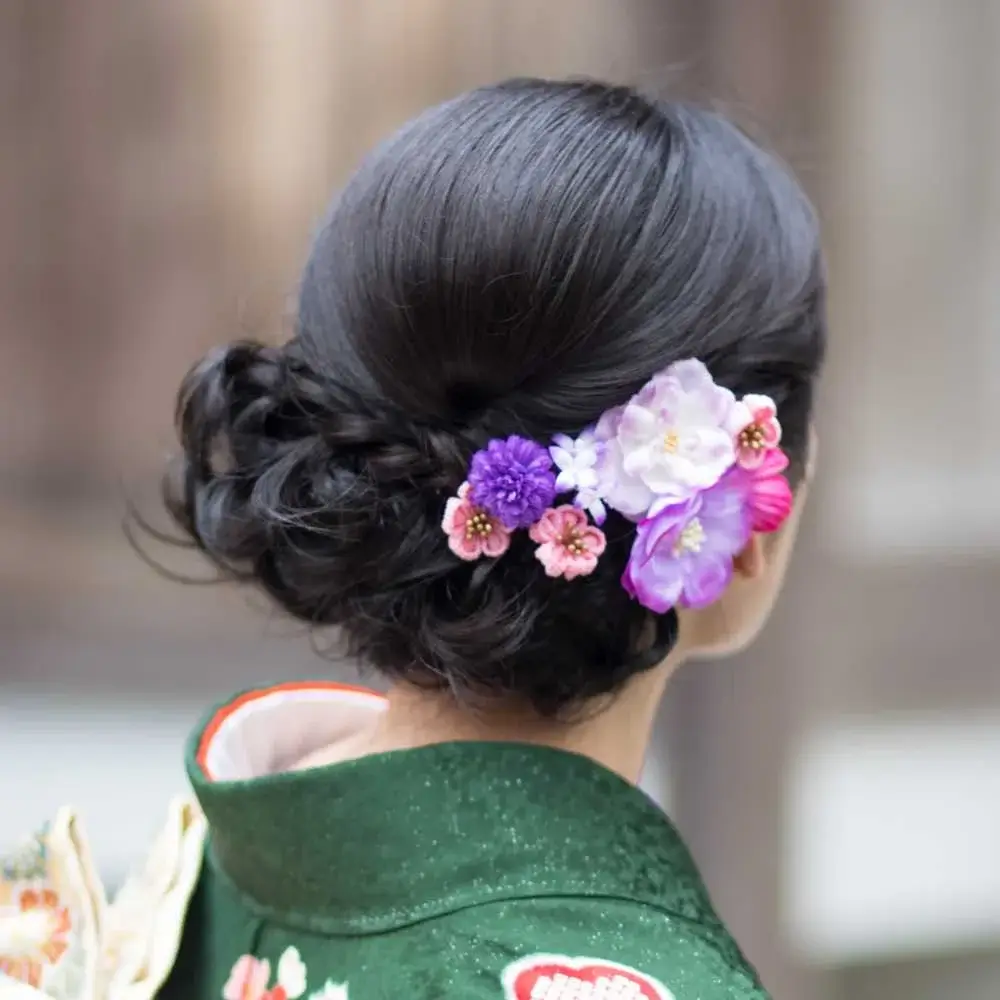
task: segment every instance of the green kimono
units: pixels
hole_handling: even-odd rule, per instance
[[[766,1000],[766,993],[714,912],[689,854],[668,819],[642,792],[587,758],[543,747],[508,743],[454,743],[371,756],[307,770],[287,771],[307,753],[367,728],[384,709],[384,698],[367,691],[337,685],[292,683],[240,695],[213,712],[192,737],[186,762],[198,802],[177,800],[145,865],[114,900],[106,901],[78,823],[69,810],[0,868],[0,998],[128,1000],[436,1000]]]
[[[766,997],[752,970],[717,917],[688,852],[666,817],[642,792],[586,758],[546,748],[517,744],[455,743],[362,758],[307,771],[275,773],[313,747],[348,734],[382,709],[382,699],[370,693],[327,685],[288,685],[239,697],[213,714],[191,743],[188,770],[210,830],[207,854],[172,975],[161,995],[164,1000],[291,1000],[298,997],[332,1000],[713,1000]]]

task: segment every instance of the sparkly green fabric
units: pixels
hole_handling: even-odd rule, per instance
[[[211,828],[205,866],[188,915],[177,964],[160,997],[164,1000],[218,1000],[238,959],[247,954],[270,962],[272,988],[279,962],[292,947],[307,981],[301,996],[357,1000],[473,1000],[516,996],[502,984],[505,967],[534,953],[617,964],[659,981],[676,1000],[759,1000],[768,996],[716,915],[687,849],[666,817],[643,793],[586,758],[545,748],[505,743],[455,743],[368,757],[327,767],[236,782],[208,782],[194,761],[199,731],[189,745],[188,771]],[[560,990],[537,988],[531,998],[642,997],[648,994],[564,982]],[[262,994],[248,988],[244,1000],[287,1000],[280,992]]]

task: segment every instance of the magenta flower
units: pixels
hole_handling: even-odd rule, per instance
[[[737,464],[747,469],[754,469],[761,465],[768,453],[777,447],[781,439],[781,428],[776,416],[776,405],[769,396],[748,394],[734,408],[730,425],[733,432]]]
[[[506,439],[494,439],[473,456],[469,472],[470,498],[474,504],[497,519],[509,530],[529,527],[541,518],[546,509],[551,506],[556,494],[556,478],[548,450],[534,441],[517,436],[511,436]]]
[[[784,472],[790,462],[781,448],[773,448],[763,453],[761,461],[752,467],[736,467],[731,474],[744,480],[747,497],[746,503],[752,530],[756,532],[767,533],[778,530],[791,512],[793,501],[792,490]]]
[[[469,498],[469,483],[464,483],[459,489],[457,497],[450,498],[447,502],[441,527],[448,536],[449,549],[462,560],[473,561],[481,556],[498,557],[508,550],[510,542],[510,533],[499,520],[473,504]]]
[[[639,524],[631,555],[621,581],[627,592],[649,610],[661,615],[674,606],[701,608],[717,601],[731,580],[733,559],[746,545],[751,535],[750,513],[747,505],[749,482],[746,478],[729,473],[713,486],[682,502],[655,504],[648,517]]]
[[[530,538],[540,546],[536,551],[536,557],[544,566],[546,574],[551,577],[563,577],[568,580],[591,573],[596,567],[599,556],[606,550],[605,534],[598,528],[589,525],[585,513],[571,504],[545,510],[540,520],[530,527]]]

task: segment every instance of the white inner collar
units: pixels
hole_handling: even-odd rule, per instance
[[[285,771],[307,755],[333,743],[346,739],[371,726],[386,709],[386,699],[375,692],[333,684],[300,683],[284,685],[242,696],[220,710],[207,727],[199,757],[205,776],[214,781],[234,781],[247,780]]]

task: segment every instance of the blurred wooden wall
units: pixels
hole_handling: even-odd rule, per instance
[[[0,6],[0,44],[3,226],[0,230],[0,330],[6,363],[0,367],[0,484],[68,496],[117,476],[158,465],[168,445],[172,393],[183,370],[210,344],[245,333],[280,336],[312,226],[327,199],[367,148],[419,109],[475,84],[515,73],[585,74],[660,80],[667,47],[682,53],[694,19],[687,4],[658,4],[643,0],[554,0],[546,3],[439,0],[319,3],[264,0],[85,0],[48,4],[12,0]]]

